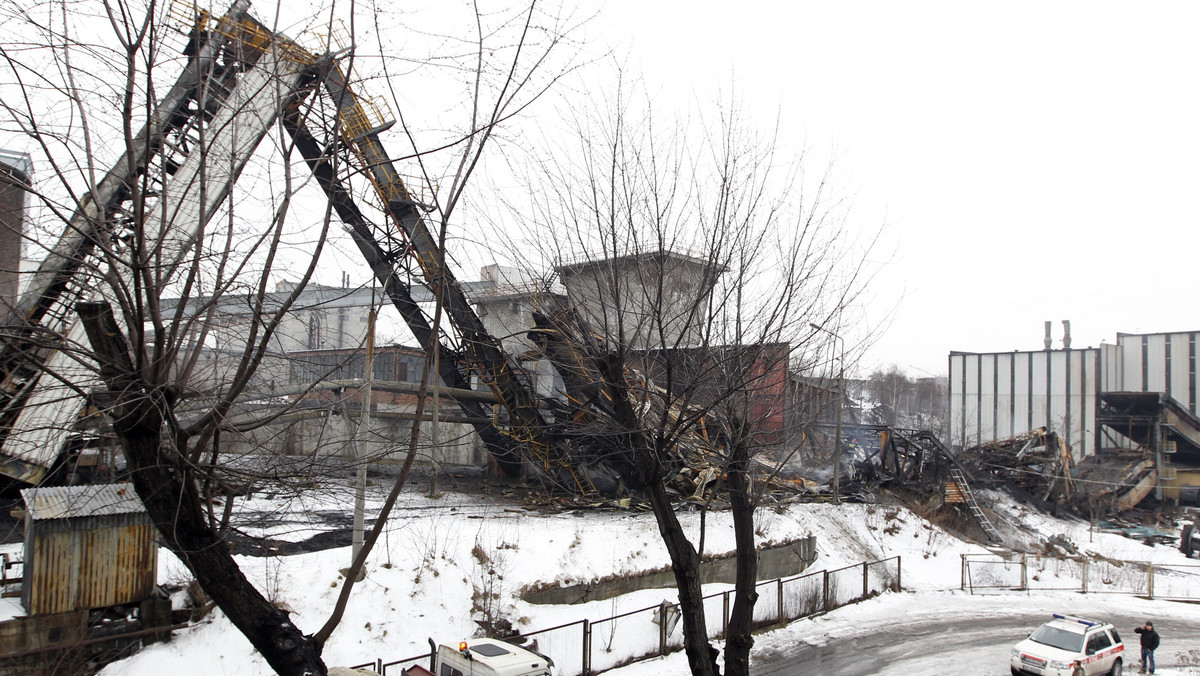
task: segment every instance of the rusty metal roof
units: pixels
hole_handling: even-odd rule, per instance
[[[39,520],[103,516],[146,512],[131,483],[98,485],[42,487],[29,488],[20,491],[31,519]]]

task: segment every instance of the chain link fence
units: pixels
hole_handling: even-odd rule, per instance
[[[522,633],[522,644],[553,658],[558,676],[587,676],[682,649],[683,639],[678,627],[680,617],[677,605],[665,602],[596,621],[583,620],[546,629]],[[755,586],[759,596],[753,611],[753,628],[781,626],[789,622],[862,601],[884,592],[901,590],[901,559],[896,557],[858,564],[830,571],[820,571],[760,582]],[[711,638],[724,638],[733,601],[733,590],[704,596],[705,619]],[[403,673],[403,669],[419,664],[428,666],[429,654],[387,662],[380,659],[353,667],[372,669],[385,676]]]
[[[1145,562],[1079,557],[1055,557],[1012,553],[1007,555],[993,554],[962,554],[962,574],[960,588],[974,594],[1001,593],[1007,591],[1049,591],[1056,590],[1131,595],[1154,599],[1189,600],[1200,601],[1200,564],[1157,564]]]

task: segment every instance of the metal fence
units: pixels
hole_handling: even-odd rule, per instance
[[[678,631],[679,614],[676,604],[664,603],[595,621],[583,620],[547,629],[522,633],[523,644],[552,657],[559,676],[587,676],[638,661],[663,655],[683,648],[682,632]],[[756,585],[758,596],[753,613],[753,628],[780,625],[867,599],[886,591],[901,591],[901,559],[897,557],[858,564],[830,571],[820,571],[761,582]],[[723,638],[728,625],[734,590],[704,596],[704,610],[710,638]],[[403,668],[428,662],[429,654],[388,662],[379,660],[358,665],[354,668],[371,668],[383,675],[400,673]]]
[[[975,594],[1009,591],[1036,591],[1065,590],[1086,593],[1102,593],[1135,595],[1151,599],[1200,600],[1200,564],[1177,564],[1166,565],[1143,562],[1077,557],[1056,557],[1015,554],[1005,556],[992,554],[962,554],[961,588]]]

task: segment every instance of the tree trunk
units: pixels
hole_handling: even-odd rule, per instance
[[[749,676],[749,654],[754,642],[752,631],[753,612],[758,596],[756,589],[758,556],[754,540],[754,507],[748,474],[749,456],[748,445],[744,442],[732,445],[727,481],[736,545],[736,573],[734,602],[731,609],[724,650],[726,676]]]
[[[274,607],[243,575],[226,544],[208,526],[195,476],[178,449],[163,434],[164,424],[171,414],[171,401],[163,387],[149,387],[140,380],[130,359],[128,345],[106,302],[79,303],[78,310],[101,366],[101,376],[114,400],[110,411],[116,435],[123,445],[135,489],[169,549],[186,564],[201,586],[279,675],[289,676],[322,675],[328,673],[320,655],[322,646],[299,630],[284,612]]]
[[[699,555],[688,539],[674,512],[668,495],[662,481],[651,481],[646,488],[646,493],[653,510],[659,530],[670,556],[679,594],[679,606],[686,653],[693,676],[719,676],[710,654],[703,603],[703,595],[700,582]]]

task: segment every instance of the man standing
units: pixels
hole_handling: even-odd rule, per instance
[[[1155,670],[1154,652],[1159,645],[1160,639],[1159,635],[1154,629],[1152,622],[1147,621],[1142,627],[1135,628],[1135,633],[1140,634],[1142,673],[1154,674]]]

